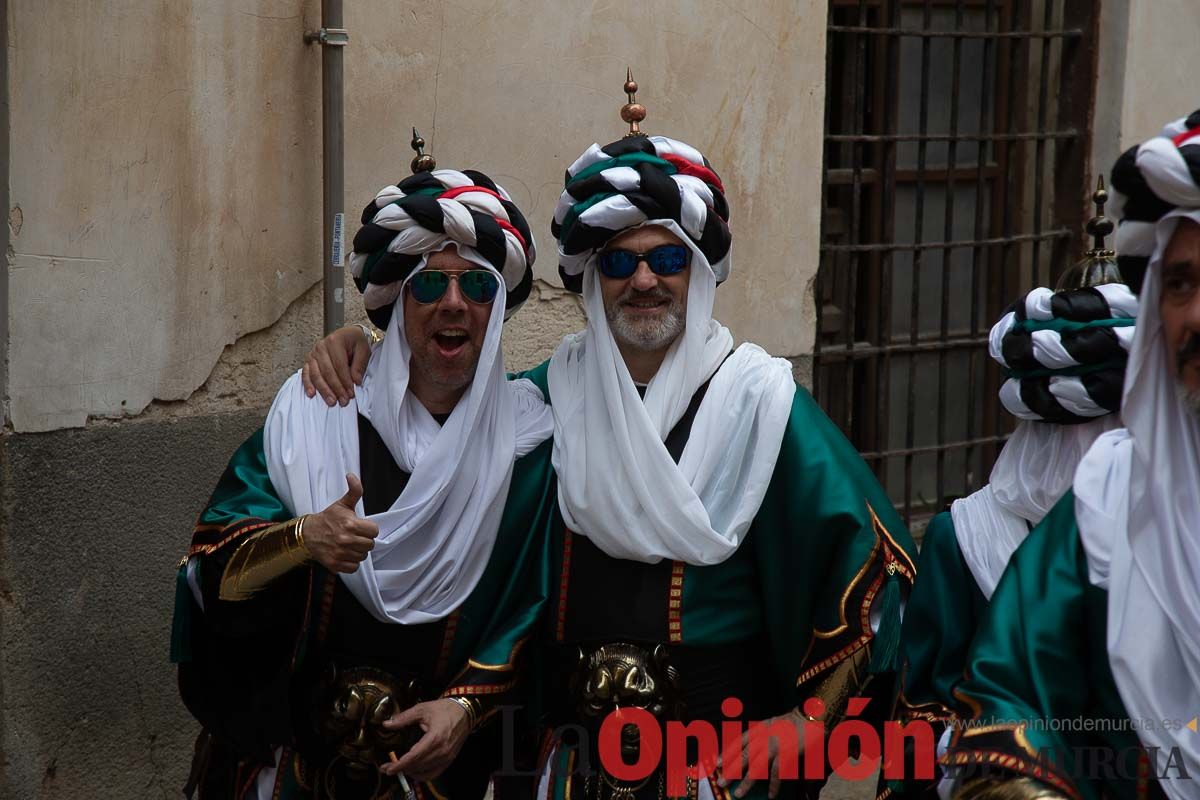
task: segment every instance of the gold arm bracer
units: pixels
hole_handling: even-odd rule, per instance
[[[843,720],[849,698],[859,693],[865,688],[867,669],[870,659],[870,647],[861,647],[831,670],[812,693],[813,697],[820,699],[824,704],[825,712],[822,718],[805,717],[813,721],[822,721],[829,730]],[[801,710],[803,714],[803,704]]]
[[[220,584],[219,596],[222,601],[241,601],[249,599],[283,575],[295,568],[311,561],[312,557],[303,541],[303,526],[307,515],[272,526],[248,535],[238,546],[225,569]]]
[[[968,781],[953,794],[954,800],[1066,800],[1064,795],[1029,778],[1022,777],[1013,779],[983,778]]]
[[[469,728],[472,732],[480,722],[483,716],[483,712],[482,705],[477,698],[458,695],[451,695],[446,698],[455,702],[461,706],[467,712]]]

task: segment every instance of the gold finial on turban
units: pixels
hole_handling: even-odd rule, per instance
[[[1124,283],[1116,259],[1116,251],[1106,246],[1105,239],[1115,231],[1114,223],[1104,215],[1104,207],[1109,198],[1102,174],[1098,180],[1096,189],[1091,198],[1095,208],[1095,214],[1086,225],[1086,231],[1093,238],[1092,248],[1086,251],[1081,259],[1063,274],[1057,285],[1058,291],[1092,287],[1110,283]]]
[[[428,155],[423,152],[426,142],[420,135],[414,126],[411,133],[413,137],[410,144],[411,147],[417,154],[410,163],[410,168],[414,174],[419,172],[432,171],[436,168],[436,160],[432,155]]]
[[[1103,175],[1098,178],[1097,187],[1091,198],[1095,206],[1095,215],[1088,223],[1086,227],[1087,233],[1093,237],[1093,248],[1086,253],[1084,257],[1115,257],[1115,250],[1105,247],[1105,238],[1114,232],[1114,223],[1104,216],[1104,207],[1108,199],[1108,194],[1105,187]]]
[[[622,120],[630,125],[629,132],[624,136],[628,137],[644,135],[639,125],[646,117],[646,107],[636,101],[636,94],[638,90],[638,85],[632,78],[631,69],[627,66],[627,79],[624,85],[624,90],[628,97],[628,102],[622,106],[620,113]]]

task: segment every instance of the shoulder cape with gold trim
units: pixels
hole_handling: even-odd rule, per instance
[[[969,653],[966,679],[954,690],[964,724],[955,734],[942,766],[955,776],[984,772],[1032,777],[1075,800],[1162,797],[1133,725],[1116,689],[1106,653],[1107,593],[1089,583],[1087,561],[1074,515],[1074,492],[1068,492],[1017,549],[991,600]]]
[[[857,655],[869,654],[870,670],[890,695],[898,660],[902,600],[912,586],[916,548],[887,495],[861,457],[803,387],[797,387],[773,477],[758,513],[740,548],[727,561],[707,567],[675,563],[661,571],[671,590],[663,593],[663,608],[645,611],[666,618],[664,641],[686,647],[719,648],[760,637],[766,652],[743,653],[741,658],[766,662],[778,714],[800,706],[838,665]],[[564,566],[580,538],[566,532],[560,516],[551,523],[550,641],[563,636],[554,629],[565,606],[562,595],[569,592]],[[545,363],[521,376],[534,380],[550,403]],[[880,720],[890,712],[884,697],[872,709]],[[760,782],[752,792],[766,794],[766,782]]]
[[[292,677],[306,668],[306,660],[328,626],[333,595],[353,599],[335,575],[316,565],[296,569],[254,599],[232,603],[219,600],[213,588],[237,543],[254,530],[294,517],[277,495],[268,476],[260,428],[235,452],[195,527],[190,545],[178,568],[171,657],[179,665],[184,700],[207,728],[231,743],[250,762],[266,762],[275,747],[291,743],[289,687]],[[440,625],[437,674],[444,676],[446,694],[479,696],[490,715],[505,705],[522,704],[525,688],[517,679],[545,599],[540,592],[546,563],[545,519],[557,504],[549,440],[516,462],[496,542],[484,574],[468,599]],[[196,556],[206,608],[199,608],[187,583],[187,561]],[[214,680],[229,688],[232,698],[220,711],[211,708],[212,691],[197,691],[198,683],[212,688]],[[305,800],[302,781],[288,797]],[[217,664],[222,675],[206,674]],[[189,697],[205,697],[206,702],[188,702]]]

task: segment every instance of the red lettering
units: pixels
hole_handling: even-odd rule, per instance
[[[776,739],[776,757],[780,778],[794,779],[798,777],[799,767],[799,735],[794,725],[784,717],[764,722],[751,722],[748,726],[748,768],[745,776],[754,780],[767,780],[770,776],[770,739]]]
[[[824,746],[825,742],[825,727],[823,722],[808,720],[804,723],[804,776],[806,780],[821,780],[825,778],[826,767]]]
[[[685,724],[675,721],[667,721],[666,726],[666,794],[670,797],[685,797],[688,790],[687,778],[699,778],[701,770],[696,766],[688,766],[687,761],[687,742],[690,737],[697,742],[698,765],[707,765],[713,762],[717,754],[717,735],[712,725],[705,721],[695,721]]]
[[[598,746],[601,763],[606,772],[618,780],[629,782],[640,781],[650,776],[659,763],[662,755],[662,736],[657,719],[645,709],[630,707],[617,709],[606,716],[600,728]],[[622,733],[627,725],[636,726],[639,737],[638,757],[635,763],[631,765],[625,763],[621,748]]]
[[[905,774],[905,739],[911,739],[913,743],[914,761],[914,774],[910,777],[920,780],[932,780],[934,776],[935,744],[932,726],[926,720],[914,720],[904,725],[894,721],[884,722],[884,750],[883,777],[890,780],[903,780],[909,777]]]
[[[722,775],[729,779],[739,779],[743,777],[742,738],[742,729],[739,720],[730,720],[722,723]],[[740,717],[744,710],[743,705],[737,698],[729,697],[724,700],[721,705],[721,712],[727,717]]]
[[[841,723],[834,727],[830,734],[828,749],[828,756],[835,773],[843,779],[851,781],[865,780],[872,776],[880,762],[880,742],[878,733],[872,725],[862,720],[849,720]],[[851,738],[857,738],[860,746],[860,757],[857,764],[851,763],[849,753],[849,743]]]

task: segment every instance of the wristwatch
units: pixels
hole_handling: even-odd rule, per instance
[[[378,344],[383,340],[384,336],[383,334],[364,324],[360,323],[356,323],[356,324],[367,338],[369,345],[373,346]]]

